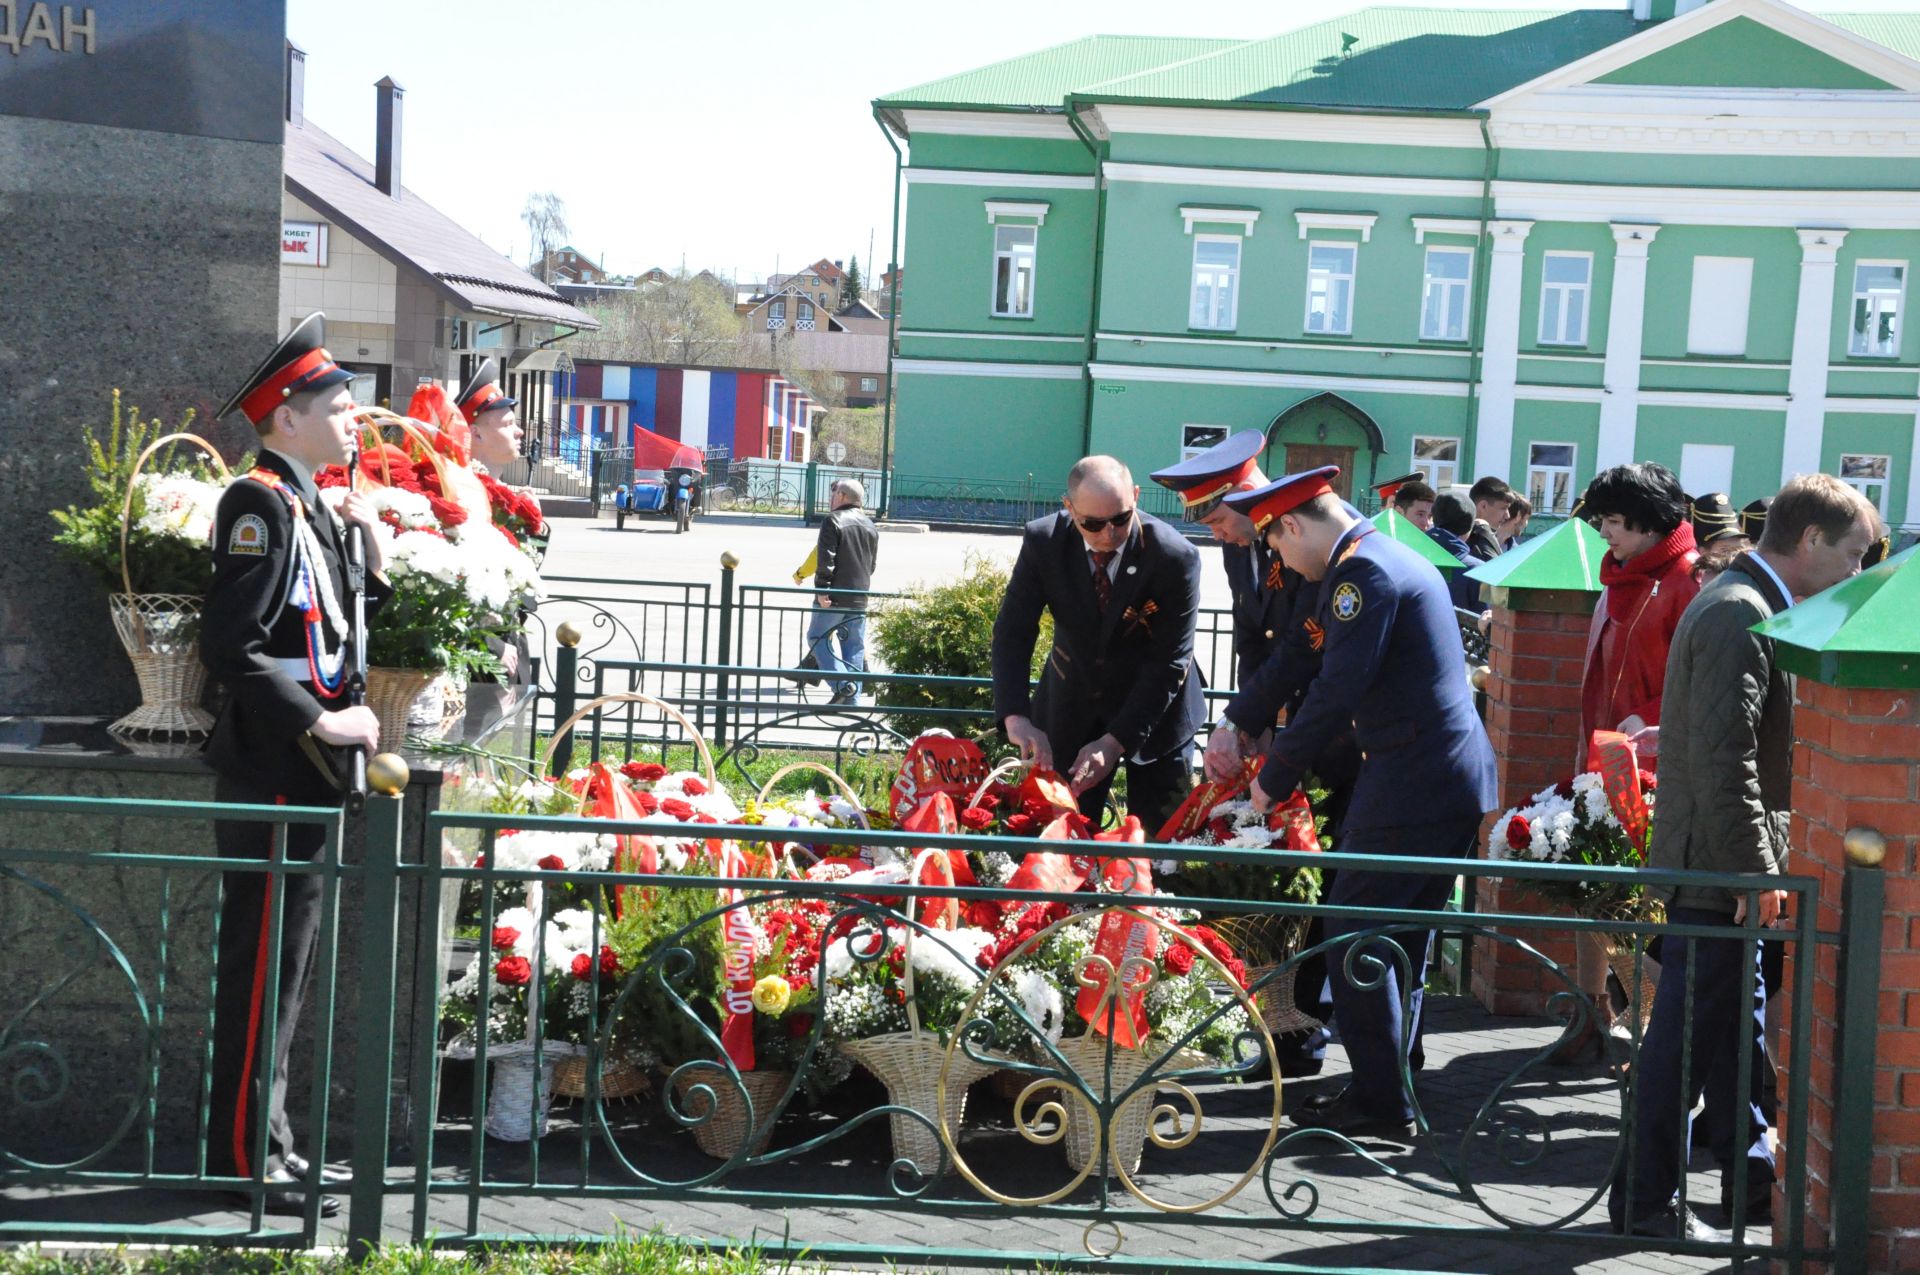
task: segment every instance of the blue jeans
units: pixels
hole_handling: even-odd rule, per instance
[[[853,681],[832,681],[832,674],[839,672],[864,672],[866,612],[818,607],[809,620],[806,642],[823,676],[828,679],[837,693],[853,695],[859,686]],[[833,651],[837,643],[838,655]]]

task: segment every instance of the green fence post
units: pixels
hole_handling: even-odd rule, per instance
[[[735,575],[740,559],[729,550],[721,555],[721,572],[717,661],[723,668],[731,663],[733,642]],[[714,745],[723,751],[727,740],[729,677],[723,670],[716,677]]]
[[[1842,942],[1838,953],[1840,1002],[1835,1064],[1837,1080],[1830,1230],[1835,1249],[1834,1271],[1868,1270],[1869,1216],[1875,1100],[1874,1081],[1879,1014],[1881,952],[1885,905],[1885,880],[1880,868],[1886,852],[1886,839],[1874,830],[1854,828],[1845,835],[1843,845],[1847,862],[1842,893]]]
[[[556,630],[557,645],[553,697],[556,729],[576,712],[578,657],[577,647],[582,635],[578,627],[571,622],[564,622]],[[565,774],[570,760],[570,730],[556,736],[553,744],[551,773],[555,778]]]
[[[397,889],[404,794],[410,776],[406,762],[394,753],[373,757],[368,766],[369,783],[376,793],[367,804],[366,845],[362,867],[363,905],[356,926],[360,936],[360,966],[357,979],[358,1011],[348,1247],[356,1260],[376,1254],[381,1242],[388,1148],[390,1141],[391,1071],[394,1041],[398,904]]]
[[[810,459],[806,465],[804,479],[803,520],[810,524],[815,517],[817,506],[818,463]]]

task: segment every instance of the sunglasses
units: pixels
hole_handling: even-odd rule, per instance
[[[1085,533],[1096,534],[1104,531],[1110,526],[1116,529],[1124,527],[1130,522],[1135,512],[1132,508],[1110,517],[1100,518],[1081,518],[1076,515],[1076,523]]]

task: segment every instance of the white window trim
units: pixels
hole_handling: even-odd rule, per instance
[[[1353,331],[1353,323],[1357,309],[1357,274],[1358,258],[1357,245],[1351,241],[1328,241],[1317,240],[1309,242],[1308,274],[1308,285],[1304,299],[1302,329],[1305,334],[1316,336],[1351,336]],[[1313,249],[1322,247],[1347,249],[1352,252],[1353,264],[1350,273],[1346,277],[1349,282],[1348,325],[1346,329],[1337,331],[1330,328],[1317,330],[1311,327],[1313,293],[1311,283],[1314,272],[1311,262]]]
[[[1887,502],[1892,485],[1893,456],[1881,453],[1841,453],[1836,468],[1836,475],[1844,483],[1867,497],[1866,486],[1877,485],[1880,489],[1880,499],[1872,502],[1884,518],[1887,513]],[[1845,461],[1849,458],[1879,460],[1886,462],[1886,477],[1869,479],[1845,477],[1838,472],[1845,469]]]
[[[1555,473],[1565,470],[1568,475],[1569,510],[1580,499],[1574,491],[1578,470],[1578,444],[1570,440],[1532,439],[1528,441],[1528,455],[1525,467],[1528,477],[1526,494],[1531,498],[1531,477],[1536,468]],[[1534,447],[1567,447],[1571,453],[1569,463],[1565,466],[1551,465],[1536,465],[1533,459]],[[1559,513],[1563,511],[1543,501],[1536,504],[1536,512],[1550,514]],[[1551,497],[1550,490],[1543,494]]]
[[[1462,236],[1478,240],[1482,233],[1482,223],[1472,219],[1415,216],[1411,219],[1415,232],[1415,245],[1423,245],[1428,234]]]
[[[1051,204],[1043,201],[1023,201],[987,200],[984,205],[989,226],[996,224],[999,217],[1030,217],[1035,219],[1035,226],[1043,225]]]
[[[1299,229],[1299,238],[1303,240],[1308,238],[1310,230],[1335,230],[1358,231],[1361,243],[1370,242],[1371,230],[1378,220],[1378,214],[1364,213],[1317,212],[1301,210],[1294,213]]]
[[[1002,311],[997,308],[997,290],[998,268],[1001,252],[997,245],[997,233],[992,259],[992,267],[989,274],[989,317],[1029,321],[1033,320],[1037,312],[1038,248],[1037,227],[1035,231],[1031,257],[1032,265],[1028,293],[1028,312]]]
[[[1872,360],[1897,360],[1903,343],[1906,314],[1905,298],[1910,269],[1909,261],[1896,259],[1860,258],[1855,260],[1849,305],[1846,318],[1848,343],[1846,356],[1851,359]],[[1858,283],[1859,271],[1862,266],[1885,266],[1898,267],[1901,271],[1901,287],[1896,303],[1896,330],[1894,338],[1894,349],[1888,353],[1856,352],[1853,347],[1854,332],[1852,327],[1854,308],[1863,296]]]
[[[1453,467],[1457,484],[1460,471],[1460,456],[1463,449],[1464,440],[1460,436],[1438,435],[1414,435],[1410,441],[1409,467],[1420,472],[1425,480],[1439,491],[1443,486],[1432,481],[1430,466],[1448,464]],[[1418,453],[1419,445],[1423,442],[1437,441],[1448,442],[1454,444],[1454,458],[1450,461],[1423,458]]]
[[[1193,235],[1195,222],[1238,225],[1242,228],[1242,236],[1250,239],[1255,224],[1261,216],[1260,210],[1241,208],[1225,208],[1183,205],[1179,210],[1184,223],[1184,234]]]
[[[1592,294],[1594,287],[1594,253],[1590,251],[1552,250],[1543,254],[1542,261],[1538,320],[1536,327],[1536,341],[1537,345],[1573,348],[1585,348],[1591,345],[1590,323]],[[1587,281],[1582,289],[1581,312],[1582,340],[1549,339],[1546,335],[1547,295],[1549,287],[1566,287],[1550,283],[1546,274],[1546,260],[1553,257],[1583,257],[1587,263]]]
[[[1232,426],[1205,422],[1183,422],[1178,427],[1179,431],[1178,435],[1180,455],[1180,461],[1184,461],[1207,450],[1209,447],[1196,447],[1189,450],[1189,446],[1186,442],[1186,431],[1190,429],[1204,429],[1221,431],[1223,438],[1230,437],[1234,431]]]
[[[1192,323],[1193,292],[1197,284],[1197,276],[1201,268],[1198,258],[1200,245],[1208,242],[1233,244],[1237,249],[1243,240],[1238,236],[1209,233],[1193,235],[1194,244],[1187,301],[1188,317],[1188,327],[1196,330],[1230,332],[1237,330],[1237,313],[1240,290],[1241,263],[1238,257],[1231,268],[1232,276],[1231,301],[1226,323],[1218,326],[1208,325],[1203,327]]]
[[[1420,302],[1421,328],[1419,340],[1462,344],[1470,339],[1472,324],[1472,288],[1475,248],[1465,245],[1435,244],[1427,246],[1423,261],[1423,282]],[[1462,289],[1462,331],[1458,337],[1441,334],[1428,334],[1424,329],[1430,293],[1434,284],[1434,276],[1427,270],[1427,262],[1434,251],[1463,252],[1467,255],[1467,269],[1465,280],[1442,280],[1445,286],[1452,287],[1456,282]]]

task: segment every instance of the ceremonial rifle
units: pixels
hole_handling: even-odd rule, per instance
[[[345,527],[346,569],[349,616],[346,695],[349,706],[365,705],[367,664],[366,641],[365,586],[366,580],[364,529],[358,522],[347,520]],[[364,810],[368,791],[366,748],[357,745],[349,747],[349,773],[344,806],[349,813],[358,814]],[[356,443],[348,459],[348,492],[356,491],[360,449]]]

